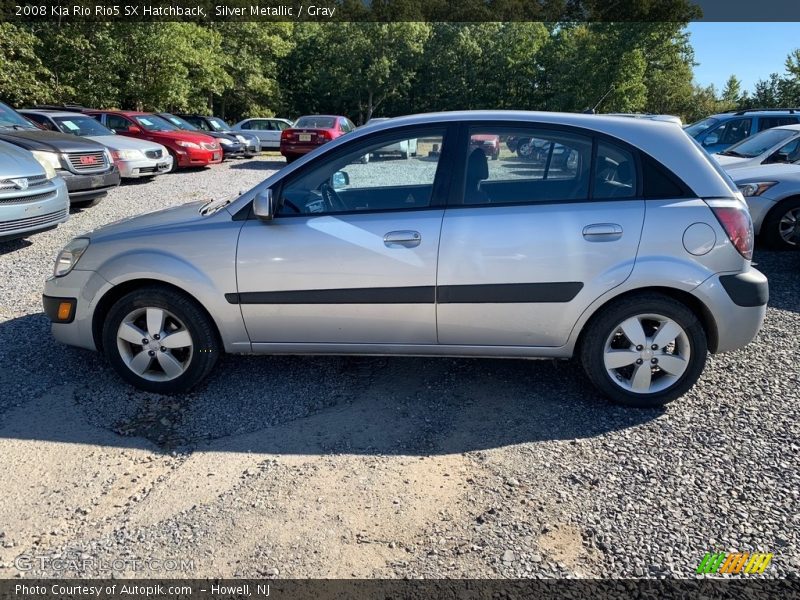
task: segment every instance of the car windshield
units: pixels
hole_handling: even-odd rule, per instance
[[[15,128],[36,129],[36,127],[29,121],[23,117],[13,109],[1,102],[0,103],[0,127],[11,128]]]
[[[719,123],[719,119],[713,118],[707,118],[702,120],[701,120],[687,126],[685,128],[686,133],[692,137],[695,137],[718,123]]]
[[[294,125],[295,128],[307,128],[330,129],[335,128],[335,117],[305,116],[297,120]]]
[[[770,129],[761,132],[732,146],[721,154],[750,158],[758,156],[769,150],[773,147],[786,141],[798,134],[798,130],[782,129]]]
[[[207,120],[212,129],[216,131],[225,131],[230,130],[230,126],[225,122],[221,119],[216,117],[211,117],[207,119]]]
[[[94,118],[86,116],[71,116],[67,117],[52,117],[61,132],[67,133],[79,136],[105,136],[114,135],[114,133],[100,123]]]
[[[138,124],[148,131],[152,131],[156,132],[163,131],[177,131],[178,128],[164,119],[156,115],[139,115],[133,117]]]
[[[190,131],[195,131],[199,129],[189,122],[182,118],[172,114],[164,114],[160,115],[171,124],[175,126],[180,129]]]

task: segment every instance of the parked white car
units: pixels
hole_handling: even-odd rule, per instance
[[[382,156],[389,155],[399,155],[402,159],[407,159],[412,156],[416,157],[418,153],[417,146],[418,146],[417,139],[410,139],[408,140],[403,140],[389,146],[382,148],[380,153],[373,153],[373,155],[378,155]],[[390,120],[389,118],[383,117],[369,119],[365,125],[366,126],[372,125]]]
[[[292,122],[288,119],[276,118],[249,118],[241,121],[232,126],[232,130],[244,132],[255,136],[260,140],[262,149],[271,148],[276,149],[280,147],[280,140],[282,131],[292,126]]]
[[[760,236],[766,244],[775,249],[784,250],[796,250],[800,248],[800,165],[788,164],[768,164],[735,169],[730,174],[747,201],[756,234]]]
[[[786,125],[765,130],[713,155],[717,162],[727,170],[779,163],[793,163],[800,160],[800,125]]]
[[[151,177],[171,171],[173,159],[165,147],[155,142],[140,140],[126,136],[118,135],[91,116],[80,113],[39,109],[33,110],[26,109],[18,111],[23,115],[48,129],[87,138],[99,142],[108,148],[122,178],[140,178]]]
[[[8,143],[0,141],[0,242],[25,237],[31,234],[50,229],[67,220],[69,215],[69,198],[65,181],[56,175],[56,171],[40,153],[33,153]]]

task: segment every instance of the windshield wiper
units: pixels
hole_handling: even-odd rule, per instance
[[[738,152],[729,150],[724,151],[719,154],[727,156],[741,157],[746,158],[746,156]]]
[[[23,125],[15,124],[3,124],[5,125],[0,125],[0,127],[6,128],[10,128],[16,130],[20,130],[31,129],[34,127],[28,127]]]

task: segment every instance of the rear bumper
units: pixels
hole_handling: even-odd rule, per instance
[[[301,156],[319,148],[322,144],[310,144],[290,143],[282,142],[280,145],[280,153],[284,156]]]
[[[104,173],[94,174],[75,174],[69,171],[63,170],[58,170],[58,175],[62,177],[65,181],[70,198],[85,199],[94,196],[102,195],[120,184],[120,172],[115,166],[113,169]]]
[[[25,237],[34,233],[54,228],[68,219],[69,213],[69,200],[66,186],[63,180],[56,178],[54,181],[55,193],[52,197],[44,200],[35,200],[28,202],[19,202],[0,204],[0,242]]]
[[[768,296],[768,279],[760,272],[752,268],[747,272],[716,275],[710,278],[691,292],[709,308],[716,325],[716,347],[711,350],[720,353],[734,350],[744,347],[755,338],[764,321]]]

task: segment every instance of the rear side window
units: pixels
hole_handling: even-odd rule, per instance
[[[790,116],[777,116],[775,117],[760,117],[759,119],[758,130],[761,131],[775,127],[787,125],[793,125],[798,123],[798,118]]]
[[[628,151],[614,144],[604,141],[599,141],[598,145],[594,171],[593,199],[612,199],[631,198],[635,196],[637,188],[636,173],[636,165],[633,155]]]
[[[683,185],[677,181],[676,177],[653,159],[648,156],[642,155],[643,196],[647,199],[674,198],[686,197],[687,194]]]
[[[463,204],[476,205],[503,204],[584,200],[588,200],[592,144],[590,137],[565,131],[543,129],[487,126],[470,128],[466,159]]]

